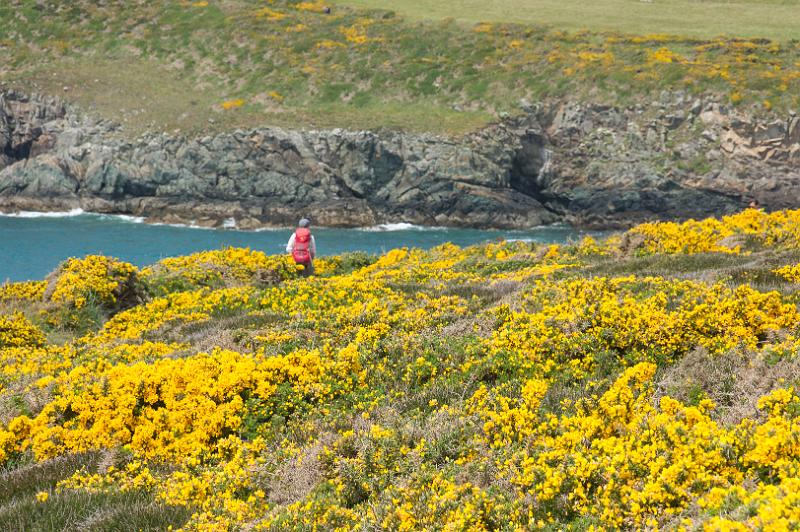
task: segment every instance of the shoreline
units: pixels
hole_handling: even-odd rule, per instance
[[[90,217],[158,227],[171,227],[185,229],[193,229],[211,231],[227,231],[243,233],[255,233],[284,231],[293,229],[291,225],[267,225],[253,229],[246,229],[239,227],[236,218],[229,218],[221,224],[214,226],[198,225],[195,220],[184,223],[169,223],[158,221],[151,221],[152,218],[144,216],[135,216],[127,214],[86,211],[80,208],[76,208],[68,211],[31,211],[23,210],[11,212],[0,210],[0,218],[27,219],[27,220]],[[526,233],[540,230],[555,229],[573,230],[579,233],[585,232],[589,233],[597,231],[560,222],[526,228],[510,229],[487,227],[433,226],[420,225],[406,222],[391,222],[369,226],[337,226],[315,225],[313,227],[320,230],[350,230],[371,233],[416,232],[443,231],[462,230],[484,232]]]

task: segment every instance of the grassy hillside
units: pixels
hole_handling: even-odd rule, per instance
[[[797,41],[669,36],[663,33],[634,35],[620,32],[564,31],[559,27],[491,22],[482,23],[407,19],[393,11],[352,8],[336,4],[328,15],[323,2],[241,0],[181,2],[77,1],[10,0],[0,6],[0,54],[0,84],[65,96],[99,115],[121,121],[129,135],[151,130],[196,133],[264,124],[364,128],[389,127],[457,134],[472,130],[506,113],[519,113],[519,101],[568,96],[614,103],[652,103],[664,89],[682,89],[696,94],[715,93],[722,101],[773,109],[796,108],[800,102],[800,45]],[[778,11],[789,7],[770,4],[761,8]],[[478,13],[466,6],[457,13]],[[735,13],[739,4],[728,6]]]
[[[67,261],[45,281],[4,285],[0,294],[0,529],[185,530],[439,530],[596,530],[600,529],[781,530],[800,521],[798,354],[800,275],[800,211],[769,213],[751,210],[719,220],[643,225],[601,241],[587,239],[567,245],[496,243],[462,249],[447,244],[429,251],[398,249],[379,257],[353,254],[317,261],[318,277],[301,278],[285,258],[235,248],[167,259],[141,270],[111,258],[95,256]]]
[[[657,33],[689,36],[699,38],[712,38],[724,35],[743,38],[765,38],[783,41],[797,39],[797,28],[800,24],[800,2],[796,0],[603,0],[588,2],[577,0],[457,0],[446,2],[431,0],[333,0],[335,4],[371,8],[390,9],[414,19],[436,19],[451,18],[472,23],[485,22],[511,22],[523,24],[545,25],[567,30],[613,31],[639,35]]]

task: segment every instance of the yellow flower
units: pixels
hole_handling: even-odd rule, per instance
[[[246,102],[240,98],[229,100],[222,103],[221,105],[224,110],[229,110],[240,107]]]

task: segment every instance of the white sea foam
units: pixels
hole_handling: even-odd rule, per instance
[[[294,230],[290,227],[280,227],[264,226],[266,227],[261,227],[250,230],[240,230],[238,231],[252,233],[273,232],[288,233]]]
[[[237,224],[235,218],[232,217],[225,220],[224,221],[222,225],[223,229],[238,229]]]
[[[0,213],[0,216],[16,218],[62,218],[79,216],[87,213],[80,208],[76,208],[69,211],[53,212],[22,211],[13,213]]]
[[[145,223],[145,218],[143,217],[129,215],[105,214],[97,215],[102,219],[114,220],[118,220],[130,223],[134,223],[138,224]],[[92,213],[86,213],[89,214],[94,214]]]
[[[137,216],[118,214],[95,213],[78,208],[67,211],[53,211],[49,212],[29,211],[23,211],[12,213],[0,213],[0,216],[14,218],[36,219],[39,218],[69,218],[83,216],[95,216],[104,220],[118,220],[133,223],[144,223],[146,218]]]
[[[197,225],[194,221],[187,223],[162,223],[164,222],[149,223],[148,225],[164,227],[168,227],[188,229],[203,230],[215,230],[218,228]]]
[[[359,230],[370,232],[384,232],[403,231],[412,230],[417,231],[436,230],[442,228],[420,226],[404,222],[394,223],[381,224],[376,226],[361,228]]]

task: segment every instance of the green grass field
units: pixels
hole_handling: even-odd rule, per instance
[[[800,2],[796,0],[726,1],[636,0],[597,0],[589,2],[581,0],[453,0],[446,2],[438,0],[332,0],[338,4],[356,7],[391,9],[412,19],[438,19],[451,18],[467,22],[503,22],[544,25],[567,30],[616,31],[638,35],[660,33],[706,38],[724,35],[728,36],[788,40],[797,38],[800,25]]]
[[[724,11],[730,18],[712,16],[716,4],[694,3],[679,36],[663,34],[671,28],[666,22],[647,26],[643,10],[653,8],[680,15],[680,5],[605,0],[568,17],[573,1],[557,12],[552,1],[499,0],[478,8],[472,0],[462,0],[445,8],[427,1],[392,3],[392,10],[335,5],[331,14],[324,13],[325,3],[284,0],[152,1],[145,4],[114,0],[99,4],[85,0],[11,0],[0,5],[0,63],[0,85],[62,96],[99,115],[122,123],[125,135],[134,136],[147,131],[181,132],[192,135],[259,125],[372,129],[383,127],[457,135],[472,131],[508,113],[518,113],[523,98],[533,101],[571,97],[617,104],[652,103],[664,89],[681,89],[698,95],[712,93],[732,103],[782,110],[800,107],[800,42],[786,40],[797,4],[725,4]],[[722,20],[739,36],[752,33],[746,28],[769,27],[775,40],[722,37],[697,38],[692,27],[713,36]],[[388,1],[356,0],[377,8]],[[461,20],[436,20],[457,13]],[[564,31],[589,26],[592,31]],[[491,22],[518,19],[521,23]]]

